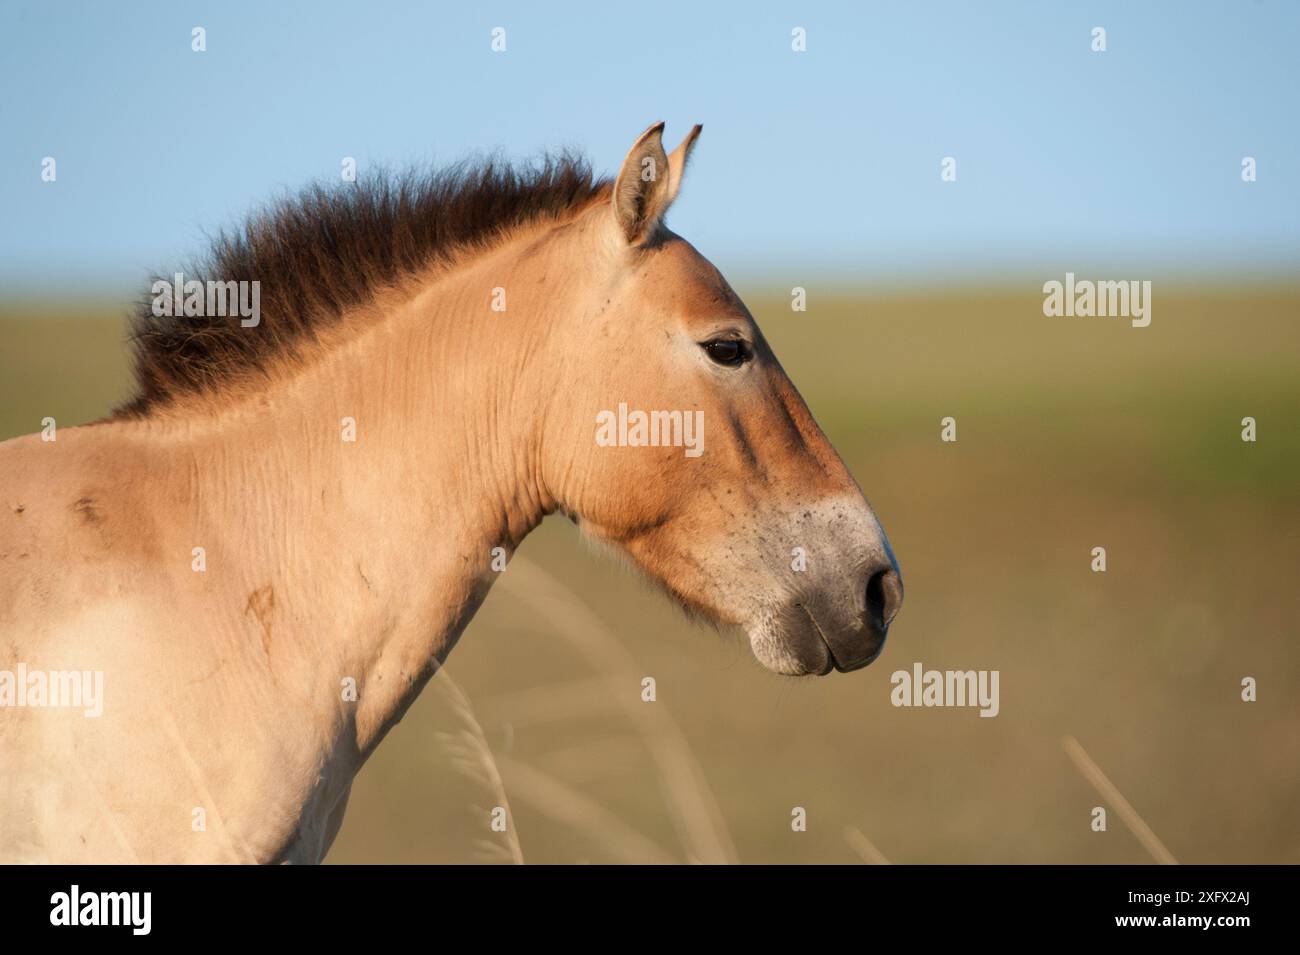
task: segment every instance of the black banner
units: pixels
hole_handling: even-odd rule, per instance
[[[461,867],[182,868],[50,867],[0,870],[0,910],[7,941],[76,935],[82,940],[289,940],[294,942],[406,936],[424,924],[444,929],[490,927],[493,934],[517,927],[541,939],[556,933],[613,939],[698,925],[740,934],[805,926],[810,922],[920,929],[926,938],[1009,939],[1105,935],[1177,942],[1203,936],[1231,944],[1244,933],[1280,931],[1293,874],[1284,867],[877,867],[625,868],[621,869]]]

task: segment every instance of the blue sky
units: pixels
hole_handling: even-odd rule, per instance
[[[1300,256],[1300,4],[1290,2],[758,3],[342,3],[76,3],[5,0],[0,20],[0,285],[9,289],[138,289],[147,274],[181,264],[263,200],[317,178],[337,181],[342,156],[356,156],[363,177],[368,164],[451,159],[494,148],[524,159],[546,148],[575,147],[611,173],[636,135],[653,120],[667,120],[669,147],[697,120],[706,127],[671,224],[729,274],[795,284],[817,275],[874,283],[902,278],[932,283],[1008,273],[1104,270],[1120,278],[1173,269],[1192,274],[1292,271]],[[1241,158],[1258,161],[1258,182],[1241,182]],[[57,183],[40,181],[44,156],[57,158]],[[1090,51],[1090,30],[1107,29],[1107,52]],[[957,160],[957,182],[940,182],[940,161]],[[206,28],[207,52],[190,50],[193,26]],[[791,29],[807,30],[807,53],[791,51]],[[491,30],[505,27],[507,51],[491,52]]]

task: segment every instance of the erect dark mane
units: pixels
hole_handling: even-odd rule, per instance
[[[179,395],[211,390],[265,368],[271,360],[296,352],[324,326],[337,322],[348,309],[367,303],[379,289],[471,246],[488,244],[508,229],[536,220],[563,217],[596,199],[609,184],[594,178],[587,161],[567,153],[528,167],[516,167],[494,160],[461,163],[441,170],[375,174],[361,181],[330,186],[314,185],[257,213],[233,233],[221,233],[199,267],[184,271],[185,281],[260,282],[260,325],[242,328],[239,316],[154,315],[152,292],[135,310],[131,323],[137,393],[117,414],[137,417]]]

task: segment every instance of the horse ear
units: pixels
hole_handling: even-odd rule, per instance
[[[677,197],[688,161],[694,145],[702,130],[702,125],[696,124],[677,148],[668,156],[669,180],[668,187],[667,204],[671,204]]]
[[[661,141],[664,123],[660,122],[648,128],[637,140],[627,154],[614,185],[612,204],[614,217],[620,232],[630,244],[638,244],[652,234],[670,202],[670,167]]]

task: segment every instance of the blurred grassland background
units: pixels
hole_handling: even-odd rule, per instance
[[[787,297],[736,283],[817,418],[871,499],[896,549],[908,594],[883,656],[865,671],[797,682],[762,671],[744,641],[691,624],[635,575],[592,553],[563,519],[551,518],[524,543],[447,665],[475,716],[434,681],[359,776],[331,862],[466,862],[505,859],[506,840],[486,827],[497,794],[470,738],[480,730],[503,780],[523,858],[529,862],[687,861],[802,862],[1150,862],[1150,856],[1110,806],[1108,832],[1090,831],[1091,807],[1106,804],[1067,756],[1061,739],[1073,736],[1181,863],[1300,863],[1300,664],[1296,622],[1300,605],[1300,375],[1300,286],[1156,281],[1151,327],[1137,330],[1121,319],[1043,317],[1040,279],[994,288],[809,290],[809,311],[793,314]],[[98,418],[129,393],[122,307],[94,300],[39,305],[15,300],[0,305],[0,438],[35,431],[47,414],[64,424]],[[920,661],[929,669],[999,669],[1001,714],[982,720],[974,709],[906,709],[890,706],[890,674]],[[1090,572],[1090,549],[1107,547],[1108,573]],[[940,418],[957,418],[958,442],[939,441]],[[657,679],[658,702],[640,703],[641,677]],[[1259,702],[1242,703],[1240,681],[1257,679]],[[1240,440],[1242,417],[1258,420],[1258,442]],[[793,806],[807,809],[807,832],[790,831]]]

